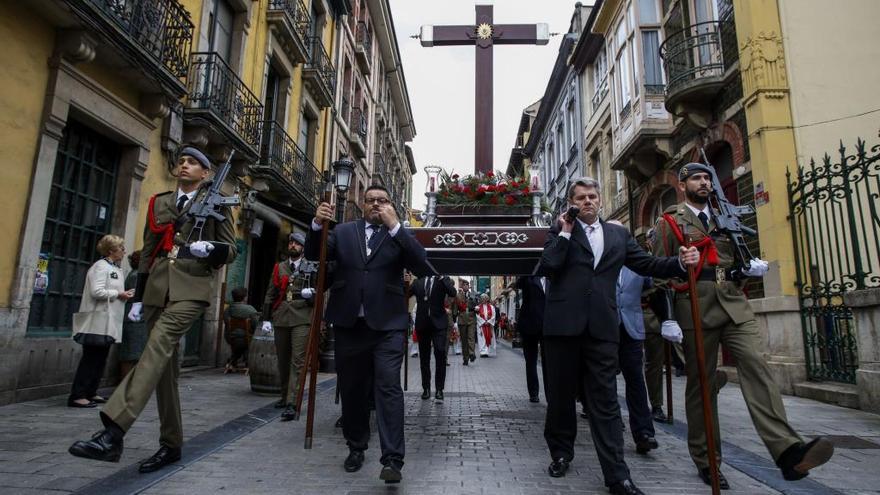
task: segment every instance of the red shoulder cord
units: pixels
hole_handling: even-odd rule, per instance
[[[154,234],[159,234],[162,236],[150,255],[150,267],[160,251],[170,252],[174,246],[173,240],[174,236],[174,224],[171,222],[164,224],[158,224],[155,217],[154,206],[157,195],[153,195],[150,199],[148,213],[148,224],[150,231]]]
[[[717,266],[719,262],[718,254],[716,246],[713,240],[709,235],[699,241],[692,243],[691,246],[696,247],[700,252],[700,258],[696,270],[696,276],[699,277],[705,262],[712,266]],[[687,246],[682,232],[678,226],[674,218],[668,213],[664,213],[663,217],[669,226],[677,240],[683,246]],[[670,283],[671,287],[677,292],[683,292],[687,291],[690,283],[686,282],[682,284],[674,284]]]
[[[282,302],[289,284],[289,275],[279,276],[279,263],[276,263],[273,270],[272,283],[278,290],[278,295],[272,305],[272,309],[275,310]]]

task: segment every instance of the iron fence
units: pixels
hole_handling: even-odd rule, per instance
[[[366,115],[362,109],[358,107],[351,107],[351,118],[349,124],[349,128],[352,133],[356,133],[361,139],[364,144],[366,144],[366,142],[368,131]]]
[[[193,52],[188,83],[188,108],[193,109],[204,110],[214,115],[220,124],[227,126],[245,143],[255,150],[259,147],[261,122],[263,111],[263,107],[259,100],[216,52]]]
[[[185,8],[176,0],[83,0],[88,4],[104,13],[118,29],[127,34],[133,44],[148,54],[150,58],[177,78],[186,78],[188,70],[188,59],[191,48],[194,27]]]
[[[667,84],[667,92],[671,93],[694,81],[710,77],[723,77],[724,69],[723,55],[721,41],[721,22],[712,21],[694,24],[669,35],[660,48],[660,54],[664,61]]]
[[[272,169],[286,180],[293,189],[297,191],[308,204],[316,206],[321,189],[321,173],[308,158],[306,153],[302,150],[285,130],[282,125],[274,121],[270,121],[263,124],[263,138],[260,156],[260,164]]]
[[[296,33],[304,44],[309,37],[310,21],[309,12],[305,4],[302,0],[269,0],[268,11],[279,11],[284,13],[293,26]]]
[[[880,287],[880,217],[876,200],[880,194],[880,145],[867,149],[864,141],[858,139],[855,155],[849,155],[841,142],[839,150],[839,161],[835,163],[827,153],[818,166],[813,159],[808,166],[799,166],[793,177],[789,170],[786,174],[791,227],[795,251],[795,260],[808,375],[810,379],[854,383],[858,366],[857,337],[852,311],[844,302],[844,295],[852,291]]]
[[[305,68],[316,71],[319,79],[331,95],[335,91],[336,77],[336,71],[326,50],[320,38],[316,36],[309,38],[310,51],[310,55]]]
[[[365,21],[361,21],[357,23],[356,42],[362,46],[364,52],[367,56],[369,61],[369,55],[371,54],[372,42],[372,34],[367,25]]]

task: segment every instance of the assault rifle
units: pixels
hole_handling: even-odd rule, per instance
[[[714,206],[718,212],[715,221],[717,230],[728,237],[734,245],[735,259],[739,266],[747,269],[750,265],[750,261],[753,257],[745,241],[744,235],[752,236],[756,235],[756,231],[744,225],[741,220],[742,215],[755,215],[755,209],[749,205],[734,205],[726,198],[714,167],[710,164],[703,148],[700,149],[705,166],[712,170],[711,177],[713,189],[710,198],[710,205],[714,201]],[[739,271],[734,268],[733,272]]]
[[[218,170],[213,179],[207,182],[209,186],[206,194],[199,200],[193,203],[183,219],[193,218],[194,225],[187,238],[187,245],[191,241],[193,234],[197,233],[195,240],[201,240],[204,227],[207,220],[211,218],[221,223],[227,219],[222,210],[224,206],[237,206],[241,203],[239,196],[223,196],[221,190],[224,181],[229,172],[235,151],[233,149],[226,161]]]

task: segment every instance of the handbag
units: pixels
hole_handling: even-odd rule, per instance
[[[108,334],[110,322],[109,306],[110,301],[109,296],[106,301],[108,309],[79,312],[73,314],[72,328],[74,333],[73,340],[78,343],[85,346],[93,346],[108,347],[115,342],[115,338]]]

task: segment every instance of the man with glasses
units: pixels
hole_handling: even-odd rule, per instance
[[[400,370],[404,353],[405,332],[409,323],[404,287],[404,268],[419,276],[434,275],[427,262],[425,250],[401,224],[387,190],[379,185],[372,185],[365,191],[364,218],[336,225],[329,235],[327,243],[327,259],[335,262],[335,270],[328,276],[329,298],[325,315],[326,322],[335,326],[335,353],[339,388],[341,393],[343,433],[350,451],[343,465],[346,472],[357,472],[362,466],[370,435],[369,399],[374,395],[381,449],[381,479],[388,483],[398,483],[402,478],[401,470],[404,463],[404,416],[403,394],[400,382]],[[318,206],[305,246],[306,259],[316,260],[319,256],[321,223],[334,220],[334,208],[327,202]]]

